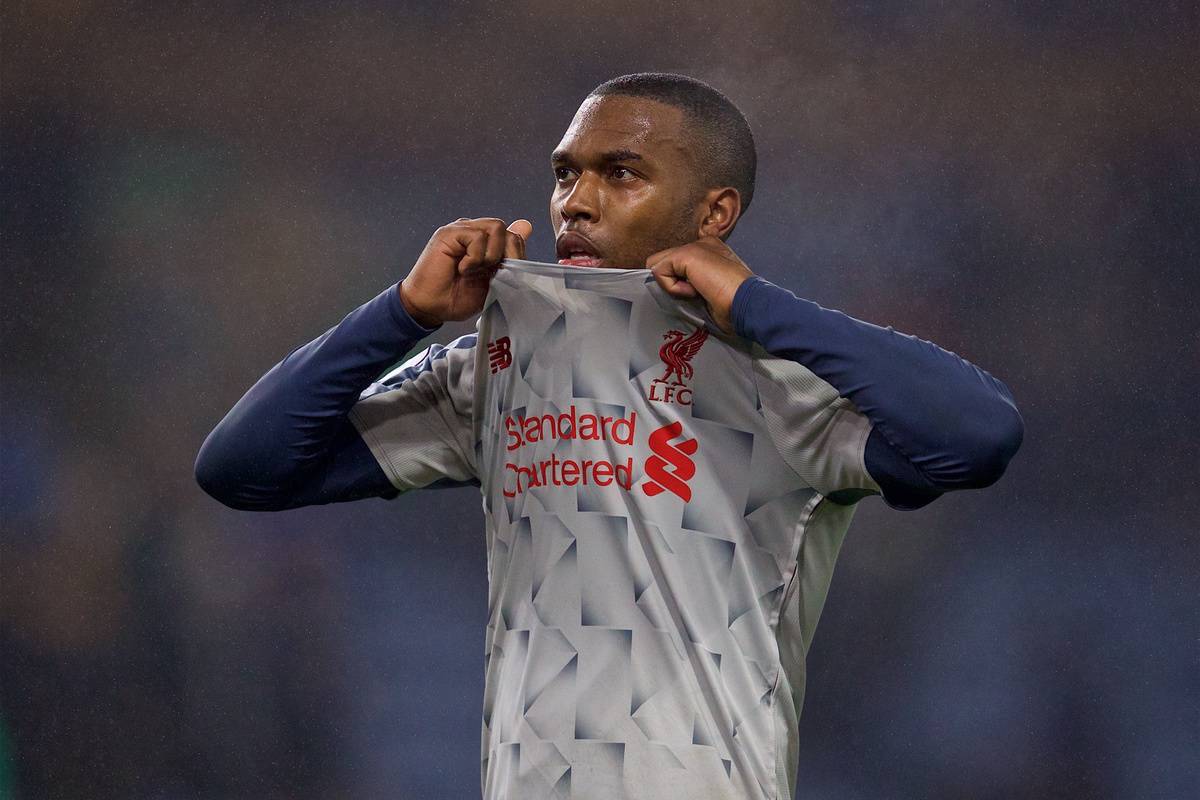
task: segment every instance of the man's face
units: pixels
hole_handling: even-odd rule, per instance
[[[701,216],[692,154],[682,128],[683,110],[646,98],[612,95],[585,99],[551,157],[555,183],[550,203],[551,226],[555,233],[559,263],[593,267],[644,268],[647,257],[657,251],[696,240]]]

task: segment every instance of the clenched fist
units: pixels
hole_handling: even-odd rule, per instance
[[[457,321],[469,318],[481,311],[492,278],[504,258],[524,258],[526,240],[533,230],[529,220],[518,219],[506,228],[504,222],[497,218],[481,218],[471,219],[463,217],[436,230],[408,275],[400,282],[398,289],[403,305],[416,322],[427,328],[435,327],[446,321]]]
[[[698,296],[705,302],[709,315],[725,334],[735,333],[732,317],[732,303],[740,285],[755,274],[719,237],[708,235],[689,243],[657,252],[647,258],[646,265],[662,288],[678,298],[694,298]]]

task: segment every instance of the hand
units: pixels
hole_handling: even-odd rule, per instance
[[[659,251],[648,257],[646,263],[660,285],[671,295],[680,298],[693,298],[699,296],[705,301],[709,315],[722,331],[731,335],[735,333],[731,315],[731,309],[734,296],[741,283],[754,275],[744,262],[718,237],[710,235],[684,245]]]
[[[518,219],[506,228],[499,218],[483,218],[471,219],[463,217],[435,231],[407,277],[400,281],[398,289],[402,303],[414,320],[426,328],[435,327],[445,321],[456,321],[466,319],[481,311],[492,279],[504,258],[524,258],[526,240],[533,230],[529,220]]]

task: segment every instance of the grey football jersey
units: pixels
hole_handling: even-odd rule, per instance
[[[484,798],[790,799],[795,789],[799,715],[805,684],[805,660],[841,543],[856,506],[834,504],[827,495],[845,489],[880,491],[863,464],[870,423],[845,397],[798,362],[772,356],[755,343],[720,332],[700,301],[673,298],[644,270],[600,269],[507,259],[492,284],[475,332],[413,358],[364,392],[350,416],[394,485],[406,490],[441,482],[479,483],[486,526],[489,596],[482,731],[482,788]]]

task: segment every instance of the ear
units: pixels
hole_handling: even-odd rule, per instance
[[[698,237],[712,235],[724,240],[732,230],[740,216],[741,210],[740,193],[731,186],[707,191],[699,204],[702,215],[698,231]]]

